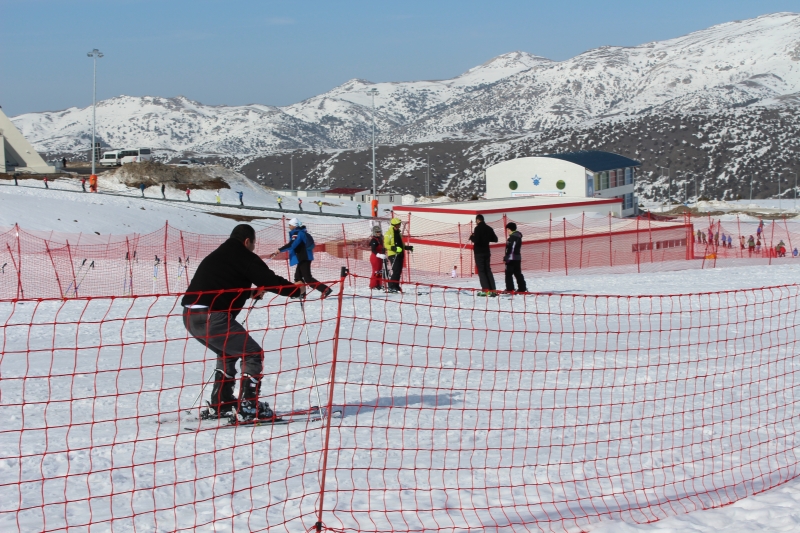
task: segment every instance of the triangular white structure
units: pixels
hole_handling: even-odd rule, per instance
[[[56,173],[56,166],[48,165],[33,147],[0,109],[0,170],[7,173],[14,172],[23,172],[43,174]]]

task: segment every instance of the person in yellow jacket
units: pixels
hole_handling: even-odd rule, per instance
[[[388,292],[392,293],[401,292],[399,281],[403,270],[405,250],[413,251],[413,246],[408,246],[404,245],[400,228],[402,223],[400,219],[396,218],[392,218],[390,222],[391,226],[384,237],[384,243],[387,257],[392,267],[390,279],[388,286]]]

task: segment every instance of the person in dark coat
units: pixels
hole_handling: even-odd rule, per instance
[[[165,199],[166,199],[165,192],[165,185],[163,182],[161,186],[161,190],[162,198]]]
[[[479,214],[476,217],[476,225],[469,239],[473,244],[473,251],[482,291],[477,294],[480,296],[496,296],[496,287],[494,277],[490,265],[490,243],[495,243],[499,240],[492,228],[485,223],[483,215]]]
[[[393,293],[402,292],[399,281],[400,282],[404,265],[405,251],[413,251],[413,246],[408,246],[403,243],[401,228],[402,221],[395,217],[390,220],[391,226],[384,237],[384,245],[389,263],[392,265],[390,279],[387,283],[387,292]]]
[[[517,282],[518,292],[527,292],[526,283],[521,271],[521,256],[522,234],[517,229],[515,222],[509,222],[506,226],[507,239],[504,258],[505,268],[505,279],[506,291],[511,292],[515,292],[514,281],[515,277]]]
[[[263,367],[264,351],[236,319],[248,298],[260,299],[265,289],[283,296],[298,297],[305,293],[305,289],[274,273],[255,252],[255,230],[250,225],[240,224],[235,227],[228,239],[200,263],[182,300],[184,325],[191,335],[217,355],[213,387],[207,409],[201,412],[201,419],[229,417],[231,421],[276,420],[275,416],[268,403],[258,401]],[[233,393],[236,380],[236,362],[241,358],[242,374],[238,398]]]
[[[332,293],[332,289],[326,285],[317,281],[312,275],[311,270],[311,264],[314,260],[313,251],[313,246],[308,245],[314,241],[308,235],[306,227],[296,218],[292,218],[289,222],[289,241],[270,256],[274,257],[282,252],[289,252],[290,266],[296,266],[294,277],[294,281],[299,284],[305,283],[310,285],[318,290],[322,293],[321,298],[326,298]]]

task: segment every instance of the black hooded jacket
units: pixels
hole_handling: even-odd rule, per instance
[[[504,261],[521,261],[522,234],[520,232],[515,230],[508,237],[505,250]]]
[[[181,302],[182,306],[199,305],[207,306],[213,311],[230,311],[235,317],[252,294],[251,287],[274,287],[270,291],[283,296],[289,296],[299,289],[295,284],[273,272],[260,257],[246,248],[242,242],[229,238],[214,251],[201,261]],[[231,290],[229,289],[241,289],[239,290],[220,293],[190,294],[198,292]]]
[[[498,238],[493,229],[484,222],[477,223],[469,240],[473,242],[473,250],[475,254],[490,254],[490,249],[489,244],[498,242]]]

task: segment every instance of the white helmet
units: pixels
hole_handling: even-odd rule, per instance
[[[299,219],[295,218],[293,218],[289,220],[288,223],[289,226],[298,227],[302,226],[302,224]]]

